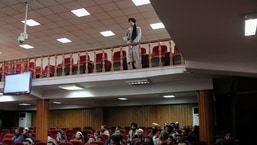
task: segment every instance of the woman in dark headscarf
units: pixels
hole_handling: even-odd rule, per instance
[[[130,25],[130,26],[126,32],[125,35],[124,40],[128,42],[126,43],[135,43],[140,41],[142,36],[141,28],[136,25],[136,19],[134,18],[129,18],[128,21]],[[138,67],[140,62],[139,61],[139,49],[138,45],[134,45],[136,46],[132,46],[132,60],[133,68],[137,68]],[[128,47],[127,54],[127,61],[129,65],[131,63],[129,49]]]

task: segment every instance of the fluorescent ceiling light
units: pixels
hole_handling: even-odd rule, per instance
[[[147,79],[143,79],[141,80],[135,80],[127,81],[125,82],[129,85],[146,85],[150,83],[151,82]]]
[[[118,98],[118,100],[125,101],[129,99],[126,98]]]
[[[51,103],[58,104],[63,104],[60,102],[54,101]]]
[[[62,43],[68,43],[73,42],[67,38],[60,38],[56,40]]]
[[[257,22],[257,18],[253,19],[249,19],[245,20],[245,36],[249,36],[256,35]]]
[[[165,95],[162,97],[167,98],[174,98],[176,96],[172,95]]]
[[[112,36],[116,35],[111,31],[103,31],[99,33],[105,37]]]
[[[62,85],[58,86],[59,88],[67,90],[80,90],[84,88],[82,88],[77,86],[73,84],[74,85]]]
[[[158,22],[160,23],[154,23],[149,25],[153,28],[151,29],[158,29],[165,28],[165,27],[162,22]]]
[[[30,27],[39,25],[41,24],[36,21],[32,19],[28,19],[26,23],[26,25],[30,26],[32,26]],[[25,23],[25,20],[23,20],[22,23]]]
[[[150,0],[132,0],[132,1],[136,6],[147,5],[145,4],[150,4]]]
[[[18,45],[21,47],[25,49],[30,49],[35,48],[33,46],[26,44],[22,44],[24,45]]]
[[[86,16],[91,14],[85,9],[83,8],[80,9],[72,10],[71,12],[77,16],[77,17],[81,17]]]
[[[32,104],[24,103],[20,103],[19,105],[24,106],[28,106]]]

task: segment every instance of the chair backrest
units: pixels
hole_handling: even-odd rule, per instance
[[[72,130],[76,131],[74,132],[81,131],[81,128],[79,127],[72,127]]]
[[[62,142],[60,143],[58,144],[60,145],[74,145],[70,142]]]
[[[15,142],[14,145],[23,145],[23,143],[21,142]]]
[[[2,143],[4,143],[8,145],[14,145],[15,144],[14,140],[10,139],[3,139]]]
[[[102,61],[107,59],[107,53],[97,53],[95,57],[96,57],[96,63],[98,63],[102,62]]]
[[[154,46],[152,50],[152,57],[158,57],[159,55],[159,45],[155,46]],[[160,55],[164,57],[166,52],[167,52],[167,46],[165,45],[160,45],[161,49],[161,54]]]
[[[83,145],[83,142],[82,141],[74,140],[70,140],[70,142],[74,145]]]
[[[65,57],[63,61],[64,65],[70,64],[73,64],[73,58],[67,57],[66,59]]]
[[[35,145],[47,145],[47,143],[45,142],[36,142]]]
[[[8,139],[12,139],[14,135],[11,133],[8,133],[4,134],[2,141],[3,140]]]
[[[104,145],[104,142],[102,141],[94,141],[90,142],[90,144],[91,144]]]
[[[15,63],[14,67],[14,71],[17,73],[20,73],[22,69],[22,63],[20,62],[16,62],[18,63]]]
[[[82,64],[86,62],[86,61],[90,61],[90,56],[88,55],[87,54],[88,60],[86,60],[86,55],[82,55],[78,58],[80,58],[79,62],[81,63],[79,64]]]
[[[49,136],[55,139],[57,135],[58,130],[49,130]]]
[[[146,55],[146,48],[141,47],[141,55]]]
[[[70,130],[66,131],[66,136],[68,141],[69,140],[73,139],[73,138],[75,135],[75,133],[69,132],[68,131]]]
[[[109,137],[109,136],[105,134],[102,134],[100,135],[104,143],[105,141],[106,143],[106,141]]]
[[[113,61],[120,61],[121,59],[121,55],[122,53],[122,58],[126,57],[126,51],[122,50],[123,51],[118,51],[114,52],[113,57]]]

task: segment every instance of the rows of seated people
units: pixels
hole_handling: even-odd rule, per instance
[[[41,65],[36,64],[35,60],[31,60],[22,62],[17,61],[12,63],[5,63],[0,66],[0,75],[12,73],[18,73],[26,71],[31,71],[36,78],[40,77],[53,76],[55,75],[60,76],[72,74],[76,74],[81,73],[79,74],[92,73],[95,69],[97,73],[98,72],[108,71],[115,70],[113,71],[122,70],[126,70],[130,67],[127,63],[126,52],[124,49],[119,51],[115,51],[112,55],[112,59],[108,59],[108,53],[104,52],[96,53],[94,59],[95,60],[91,60],[90,55],[83,54],[79,55],[76,63],[74,62],[74,58],[69,55],[63,57],[61,62],[55,65],[51,63],[47,62],[50,58],[46,59],[38,58],[42,61],[44,60],[46,64],[43,68]],[[149,55],[147,49],[141,46],[141,60],[142,68],[148,68],[150,61],[152,67],[170,65],[170,54],[166,45],[162,45],[153,47],[151,55]],[[175,47],[173,55],[173,65],[181,64],[181,60],[182,58],[179,50]],[[55,59],[57,57],[53,56]]]
[[[79,127],[73,127],[71,130],[67,127],[58,128],[56,127],[50,127],[48,131],[48,142],[54,145],[110,145],[114,143],[118,145],[177,145],[180,143],[185,142],[189,145],[189,144],[196,145],[200,142],[199,139],[199,130],[197,126],[191,127],[180,127],[176,124],[165,124],[161,126],[157,123],[152,123],[152,126],[148,127],[138,127],[137,123],[131,123],[131,125],[126,127],[113,127],[109,128],[105,125],[101,125],[99,129],[95,130],[91,127],[85,127],[82,129]],[[39,140],[36,140],[35,136],[36,128],[24,128],[20,127],[13,130],[3,129],[0,136],[0,142],[5,143],[9,145],[19,145],[25,140],[29,138],[34,144],[41,145],[45,145],[48,143]]]

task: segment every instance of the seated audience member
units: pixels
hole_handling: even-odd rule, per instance
[[[57,140],[51,139],[49,139],[47,143],[47,145],[57,145],[59,144],[55,141]]]
[[[57,133],[56,137],[56,141],[61,142],[67,142],[67,139],[65,135],[63,130],[58,130]]]
[[[75,135],[75,138],[69,141],[75,141],[73,140],[78,141],[84,142],[83,141],[83,136],[81,132],[79,131],[77,131]]]
[[[188,141],[182,140],[180,141],[179,141],[177,145],[191,145]]]
[[[153,145],[154,145],[153,138],[150,136],[146,136],[144,139],[144,143],[142,144]]]
[[[156,144],[159,144],[157,145],[164,144],[162,145],[167,144],[168,134],[166,130],[162,130],[160,133],[159,140],[160,141]]]
[[[232,133],[228,132],[227,131],[224,135],[223,139],[222,139],[215,144],[217,145],[235,145],[235,142],[232,137]]]
[[[27,127],[26,126],[23,130],[23,137],[26,138],[30,138],[34,140],[34,138],[32,134],[32,133],[29,132],[29,128]]]
[[[89,140],[89,136],[87,130],[83,130],[82,133],[82,134],[84,138],[84,143],[83,144],[87,143]]]
[[[13,142],[22,142],[24,139],[24,137],[21,132],[19,128],[16,128],[14,134],[13,138],[11,138],[15,141]]]
[[[22,141],[23,145],[34,145],[34,143],[32,139],[30,138],[26,138]]]
[[[160,127],[160,125],[159,124],[154,122],[153,124],[152,122],[152,127],[151,132],[147,135],[151,137],[152,137],[159,131]]]
[[[134,122],[130,124],[130,129],[128,133],[128,141],[129,143],[132,142],[133,139],[135,134],[136,134],[136,131],[138,127],[137,123],[134,123]]]
[[[93,137],[89,137],[89,138],[87,142],[88,143],[89,143],[93,141],[102,141],[101,134],[100,136],[100,131],[96,131],[95,130],[94,135]]]
[[[187,138],[190,143],[193,143],[195,141],[199,141],[200,140],[199,137],[199,126],[195,125],[194,127],[193,125],[192,131],[188,133],[188,137]]]
[[[131,143],[131,145],[136,145],[137,142],[139,142],[143,143],[144,141],[143,129],[139,128],[139,130],[138,128],[133,139]]]
[[[121,145],[122,143],[122,139],[124,138],[120,135],[111,135],[110,138],[110,144],[108,145]]]
[[[101,125],[100,134],[105,134],[109,136],[110,136],[110,133],[107,128],[106,125]]]
[[[174,138],[172,137],[174,136],[169,136],[167,140],[167,145],[174,145],[175,141],[176,142]]]

